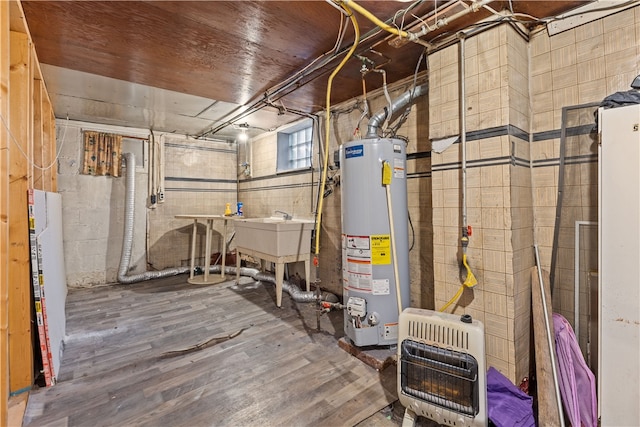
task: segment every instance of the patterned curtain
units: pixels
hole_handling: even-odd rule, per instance
[[[121,165],[122,135],[104,133],[92,131],[84,131],[84,161],[82,174],[93,175],[109,175],[115,177],[121,177]]]

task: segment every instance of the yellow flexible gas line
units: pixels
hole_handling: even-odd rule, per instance
[[[384,30],[390,33],[397,35],[402,38],[405,38],[413,42],[417,43],[426,47],[428,47],[428,43],[420,40],[416,34],[411,33],[401,30],[389,25],[382,21],[370,12],[352,0],[340,0],[341,6],[346,7],[347,3],[351,8],[359,13],[379,27]]]
[[[459,289],[456,293],[444,306],[439,309],[440,312],[444,312],[447,308],[461,296],[465,286],[463,285],[461,285]]]
[[[323,200],[323,196],[326,185],[329,155],[330,129],[330,102],[332,83],[334,78],[352,55],[358,45],[360,37],[360,33],[357,21],[351,10],[344,4],[339,4],[348,14],[354,28],[355,37],[354,42],[347,54],[329,77],[328,82],[326,98],[325,138],[325,147],[322,180],[319,196],[319,201],[316,221],[315,252],[314,265],[318,266],[318,260],[320,235]]]

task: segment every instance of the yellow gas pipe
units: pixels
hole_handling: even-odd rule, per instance
[[[323,167],[321,188],[319,192],[319,201],[316,221],[315,244],[315,250],[314,265],[318,266],[318,260],[320,235],[323,200],[323,195],[325,191],[328,167],[329,154],[330,128],[330,102],[332,83],[333,79],[352,55],[358,45],[360,37],[360,31],[355,17],[350,9],[344,4],[339,4],[347,13],[353,25],[355,34],[355,39],[353,44],[347,54],[329,77],[328,82],[326,98],[325,136],[325,147]]]

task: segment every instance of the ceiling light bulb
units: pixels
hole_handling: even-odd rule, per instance
[[[246,142],[248,140],[248,136],[245,131],[244,128],[241,133],[238,136],[238,140],[241,142]]]

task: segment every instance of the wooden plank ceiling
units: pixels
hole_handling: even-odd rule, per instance
[[[41,63],[129,82],[239,105],[250,105],[257,100],[280,101],[289,108],[307,112],[323,109],[328,74],[343,56],[332,55],[341,24],[341,13],[326,1],[36,1],[22,1],[25,14]],[[389,83],[412,74],[423,47],[411,42],[396,48],[389,45],[390,34],[377,30],[370,21],[356,13],[361,32],[368,35],[356,52],[384,65]],[[444,9],[454,2],[441,0],[427,0],[416,4],[408,13],[400,12],[412,4],[396,1],[364,1],[358,2],[382,20],[396,18],[397,25],[416,22],[416,17],[426,18],[437,8],[445,16]],[[539,17],[553,16],[588,2],[585,1],[535,1],[514,0],[491,2],[491,7],[498,10],[511,8],[515,11]],[[361,61],[354,58],[348,62],[334,82],[332,102],[339,102],[360,95]],[[446,32],[452,33],[490,15],[486,9],[482,9],[423,37],[428,41]],[[327,51],[334,59],[296,82],[290,79]],[[353,29],[350,24],[338,51],[346,51],[353,41]],[[380,78],[366,82],[371,89],[381,86]],[[293,82],[283,90],[275,91],[284,82]]]

